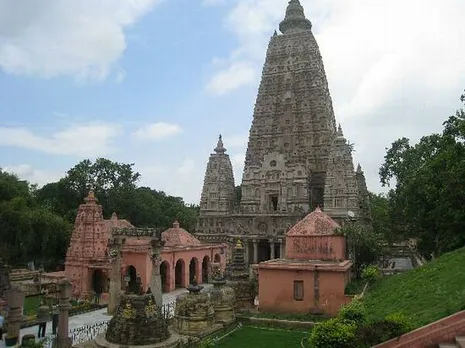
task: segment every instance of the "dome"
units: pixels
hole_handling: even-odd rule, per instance
[[[173,224],[173,227],[168,229],[162,233],[162,239],[165,243],[164,247],[187,247],[192,246],[201,245],[201,242],[191,234],[179,226],[181,225],[176,220]]]
[[[340,228],[340,225],[336,223],[333,219],[326,214],[318,207],[313,212],[309,214],[301,220],[289,230],[285,235],[290,237],[295,236],[327,236],[334,235],[336,229]]]

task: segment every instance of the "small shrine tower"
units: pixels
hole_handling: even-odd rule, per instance
[[[318,207],[289,230],[286,235],[286,259],[277,259],[263,262],[258,265],[259,279],[259,307],[261,311],[270,312],[330,314],[335,315],[341,306],[351,300],[344,293],[346,285],[349,281],[352,262],[346,259],[345,237],[338,233],[339,225]]]

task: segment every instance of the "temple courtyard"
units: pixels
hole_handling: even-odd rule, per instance
[[[69,322],[69,330],[71,333],[79,331],[80,328],[96,325],[104,322],[108,322],[111,318],[111,316],[107,314],[107,309],[103,308],[98,310],[70,317]],[[163,303],[166,304],[174,303],[177,297],[178,296],[187,292],[187,290],[183,288],[167,293],[163,294]],[[21,337],[28,334],[32,334],[37,336],[38,326],[34,326],[21,329],[20,333]],[[47,337],[53,337],[52,332],[52,323],[51,321],[47,323],[46,334]],[[81,337],[76,336],[75,340],[75,344],[86,340],[85,333],[83,332]],[[203,284],[205,291],[213,286],[210,284]],[[0,348],[5,348],[5,341],[0,341]]]

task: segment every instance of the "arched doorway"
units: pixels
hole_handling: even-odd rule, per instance
[[[175,266],[175,286],[176,288],[185,287],[184,274],[185,264],[183,259],[178,259]]]
[[[131,293],[136,293],[138,292],[137,277],[137,271],[135,267],[131,265],[131,266],[128,267],[127,272],[127,276],[129,280],[128,285],[128,291]]]
[[[169,292],[170,280],[169,264],[167,261],[163,261],[160,265],[160,275],[162,288],[162,292]]]
[[[210,274],[210,260],[208,256],[206,256],[203,258],[202,265],[202,283],[204,283],[204,284],[209,282]]]
[[[92,290],[97,294],[102,294],[104,291],[104,276],[102,270],[98,269],[96,269],[93,271],[92,278]]]
[[[214,262],[217,263],[221,263],[221,256],[219,254],[215,254],[214,257]]]
[[[198,271],[197,273],[198,267],[198,262],[197,258],[193,257],[190,262],[189,269],[189,282],[191,283],[195,280],[197,283],[198,281]]]

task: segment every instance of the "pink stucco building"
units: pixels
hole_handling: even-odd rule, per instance
[[[264,312],[315,313],[336,314],[341,306],[351,300],[344,293],[345,287],[350,279],[350,271],[353,263],[346,259],[345,237],[337,233],[339,225],[319,208],[305,217],[289,230],[286,235],[286,258],[282,258],[263,262],[258,265],[259,283],[259,309]]]
[[[93,192],[90,192],[84,203],[80,205],[78,211],[66,258],[64,275],[73,283],[73,296],[83,298],[94,292],[106,295],[109,289],[109,277],[111,266],[108,260],[108,250],[107,246],[112,228],[135,228],[127,220],[119,219],[114,213],[110,219],[104,219],[102,213],[102,206],[98,204]],[[207,281],[211,270],[211,262],[219,263],[224,270],[226,259],[226,244],[204,244],[181,227],[178,222],[174,222],[173,226],[162,233],[162,239],[165,243],[161,255],[160,271],[163,291],[168,292],[173,290],[177,287],[185,287],[195,278],[200,283]],[[152,267],[150,256],[151,247],[149,240],[135,237],[127,237],[122,250],[122,283],[125,287],[124,277],[129,276],[131,283],[135,282],[139,276],[144,290],[149,286]]]

